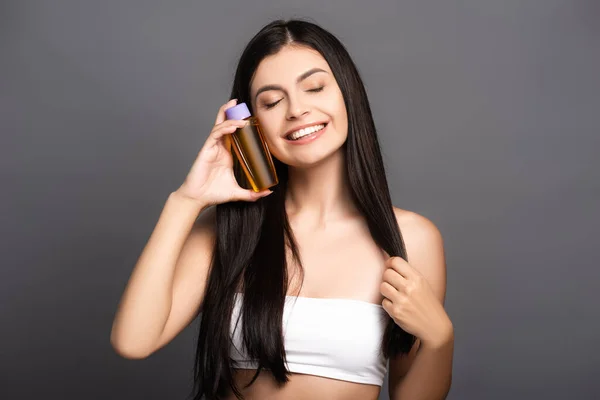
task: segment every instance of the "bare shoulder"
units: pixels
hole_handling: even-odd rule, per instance
[[[409,264],[423,274],[438,296],[443,301],[445,297],[446,285],[446,268],[443,239],[440,231],[436,225],[428,218],[415,212],[394,207],[394,212],[396,216],[406,249]]]
[[[403,209],[397,207],[393,207],[395,215],[404,238],[414,240],[414,239],[427,240],[443,240],[440,232],[436,225],[428,218],[415,212]]]

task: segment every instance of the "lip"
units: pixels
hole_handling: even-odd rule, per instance
[[[315,133],[301,138],[297,140],[290,140],[285,137],[284,136],[284,140],[288,143],[292,145],[302,145],[310,143],[316,140],[326,132],[329,126],[329,122],[328,124],[327,122],[325,127],[319,131]],[[312,125],[307,125],[310,126]]]
[[[328,122],[330,121],[321,121],[319,122],[315,122],[299,126],[292,129],[283,134],[282,137],[285,138],[290,134],[293,132],[309,127],[317,125],[326,124],[330,123]]]

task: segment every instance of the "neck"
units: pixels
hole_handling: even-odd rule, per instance
[[[288,180],[286,198],[286,210],[291,221],[301,221],[302,225],[311,229],[325,228],[327,223],[357,215],[358,211],[352,199],[348,180],[345,156],[345,149],[342,148],[321,162],[308,168],[288,167]]]

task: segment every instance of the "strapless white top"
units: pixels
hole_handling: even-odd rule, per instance
[[[353,299],[299,297],[295,296],[286,296],[283,317],[283,332],[286,355],[286,365],[290,372],[314,375],[365,384],[382,385],[387,367],[387,361],[384,357],[381,347],[382,339],[389,316],[381,305]],[[249,360],[243,348],[242,339],[242,320],[240,316],[243,294],[237,292],[231,322],[231,332],[232,342],[230,354],[235,368],[248,369],[257,369],[257,363],[253,360]]]

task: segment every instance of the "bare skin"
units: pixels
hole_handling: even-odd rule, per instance
[[[349,298],[379,304],[384,300],[379,292],[385,257],[373,241],[362,218],[355,215],[330,221],[321,230],[309,230],[298,221],[291,222],[300,250],[304,272],[304,281],[299,292],[299,271],[290,271],[291,280],[288,294],[309,297],[324,298],[322,297]],[[262,373],[250,388],[243,392],[250,399],[316,399],[320,398],[335,399],[377,399],[380,391],[380,386],[362,384],[321,377],[299,374],[294,374],[283,389],[278,389],[273,379],[266,373]],[[254,370],[238,370],[236,381],[239,388],[248,383],[254,374]],[[343,275],[348,279],[338,279]]]
[[[297,266],[288,258],[290,282],[288,294],[316,298],[345,298],[380,304],[384,299],[381,288],[388,255],[376,246],[362,217],[351,200],[342,145],[347,137],[347,116],[340,90],[327,63],[319,54],[309,49],[292,46],[262,60],[251,85],[253,108],[261,121],[271,152],[289,167],[288,190],[286,194],[286,210],[298,244],[303,263],[304,278],[301,285]],[[233,200],[256,201],[267,195],[268,191],[257,193],[239,188],[233,176],[231,155],[226,137],[243,123],[239,121],[225,121],[224,110],[236,103],[231,100],[220,108],[214,127],[183,185],[169,196],[158,222],[132,273],[113,322],[110,341],[118,354],[131,359],[145,358],[165,346],[194,320],[202,310],[205,289],[215,238],[215,215],[213,205]],[[251,386],[243,391],[247,399],[377,399],[381,387],[295,373],[284,387],[278,388],[269,374],[263,372]],[[429,245],[421,240],[422,226],[430,222],[414,213],[394,208],[410,257],[414,254],[415,267],[423,269],[441,300],[446,288],[442,269],[427,271],[429,260],[419,254],[433,254]],[[299,146],[285,140],[281,134],[300,127],[327,122],[327,132],[312,143]],[[390,394],[402,380],[415,356],[416,346],[408,359],[390,361]],[[241,390],[255,373],[251,370],[238,370],[234,380]],[[256,92],[266,85],[278,85],[281,89]],[[426,364],[417,378],[430,375]],[[421,391],[420,380],[413,377],[414,387]]]
[[[265,373],[261,374],[249,389],[241,391],[245,398],[249,400],[256,400],[260,399],[269,400],[307,400],[320,399],[343,400],[377,400],[380,390],[379,386],[354,383],[320,377],[301,374],[293,374],[287,384],[283,388],[278,389],[272,377]],[[249,382],[253,376],[255,371],[247,370],[238,370],[235,378],[236,382]],[[235,395],[230,395],[225,399],[232,400],[236,399]]]
[[[345,155],[340,147],[347,138],[347,116],[340,90],[328,65],[320,55],[312,50],[291,46],[262,61],[251,84],[254,110],[261,121],[271,152],[288,165],[290,174],[286,204],[289,220],[299,247],[304,275],[303,283],[297,267],[288,254],[289,276],[288,294],[316,298],[346,298],[381,304],[383,298],[379,290],[386,257],[373,241],[364,220],[350,200],[349,187],[345,173]],[[268,373],[262,373],[252,386],[243,392],[250,399],[378,399],[380,386],[363,384],[302,374],[294,374],[284,388],[278,388]],[[328,132],[312,144],[295,146],[285,142],[280,134],[296,127],[320,121],[328,121]],[[240,388],[254,376],[254,370],[238,370],[236,381]],[[316,67],[326,71],[314,73],[301,82],[296,78]],[[280,90],[259,91],[261,87],[274,84],[281,86]],[[323,86],[324,90],[318,93],[309,91]]]
[[[327,298],[349,298],[379,304],[384,300],[379,289],[387,255],[377,247],[370,234],[363,218],[357,215],[351,215],[345,218],[329,222],[326,227],[318,231],[309,230],[299,221],[292,219],[291,224],[300,248],[304,272],[304,281],[299,292],[298,273],[290,270],[291,277],[288,294],[308,297]],[[268,373],[262,372],[253,384],[241,393],[249,399],[268,399],[272,400],[295,399],[304,399],[377,400],[381,387],[374,385],[363,384],[302,374],[292,374],[288,383],[282,388],[278,388],[273,378]],[[238,370],[234,380],[239,389],[245,386],[254,376],[255,370]],[[395,211],[399,224],[407,226],[406,221],[416,214],[395,207]],[[235,396],[231,394],[227,399],[234,400]],[[348,279],[338,279],[341,275]]]

